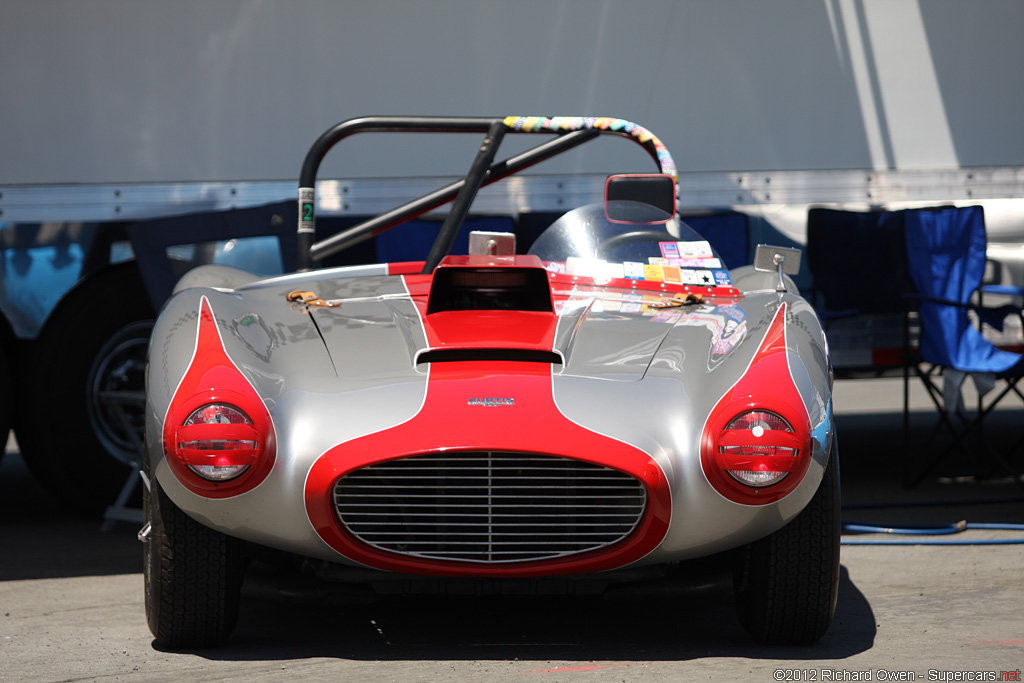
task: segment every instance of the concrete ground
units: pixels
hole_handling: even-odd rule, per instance
[[[120,523],[111,533],[101,533],[97,521],[68,516],[35,486],[16,452],[9,452],[0,465],[0,681],[274,681],[278,680],[457,681],[939,680],[1019,680],[1024,661],[1024,545],[843,545],[839,604],[832,628],[815,647],[773,648],[752,643],[736,623],[728,584],[713,577],[686,593],[630,592],[599,598],[412,598],[381,600],[368,604],[338,604],[295,594],[295,585],[264,571],[247,580],[239,628],[225,649],[173,654],[155,648],[144,618],[141,552],[134,525]],[[972,467],[954,458],[943,463],[916,488],[908,490],[901,485],[901,384],[897,379],[838,381],[835,400],[841,449],[845,521],[888,526],[988,522],[1024,524],[1024,489],[997,471],[983,483],[969,476]],[[998,442],[1024,434],[1024,408],[1001,410],[988,434]],[[915,393],[912,431],[914,452],[931,451],[926,397]],[[983,542],[1024,538],[1024,531],[968,530],[956,535],[926,537],[928,541]],[[847,542],[893,537],[846,534]],[[1024,456],[1012,462],[1024,469]]]

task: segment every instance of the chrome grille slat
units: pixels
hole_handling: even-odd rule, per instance
[[[382,466],[379,471],[375,471],[372,475],[362,472],[356,472],[349,475],[354,477],[365,476],[376,476],[381,473],[396,472],[408,473],[421,471],[425,473],[416,476],[445,478],[444,474],[435,474],[438,465],[449,464],[450,460],[437,463],[431,466],[418,466],[414,468],[394,468]],[[563,472],[578,473],[578,469],[566,468],[523,467],[516,468],[510,467],[495,467],[491,468],[481,467],[466,467],[459,465],[459,469],[464,472],[521,472],[525,469],[531,469],[539,471],[545,474],[553,472]],[[585,478],[595,480],[604,480],[617,481],[613,476],[596,474]],[[540,474],[534,475],[521,474],[518,476],[539,478]]]
[[[420,455],[380,463],[350,473],[335,483],[334,505],[344,528],[360,541],[378,549],[412,557],[479,563],[509,563],[562,557],[610,546],[627,538],[642,521],[648,501],[644,484],[628,475],[606,467],[562,457],[487,451],[443,455]]]
[[[575,508],[575,505],[567,505],[537,504],[535,503],[530,505],[535,509],[540,507],[560,509],[561,508]],[[633,509],[635,506],[617,505],[605,505],[602,509]],[[451,504],[446,507],[473,508],[479,505],[463,504]],[[492,508],[518,508],[522,505],[504,505],[497,504],[489,506]],[[420,504],[414,503],[409,503],[406,507],[436,507],[425,503]],[[376,503],[354,504],[354,506],[367,507],[380,506]]]
[[[456,539],[463,537],[478,538],[481,533],[458,533],[446,532],[442,534],[437,532],[437,537],[453,545],[470,545],[468,541],[447,541],[447,539]],[[487,541],[491,546],[517,546],[522,545],[522,541]],[[378,531],[375,535],[380,538],[391,536],[404,536],[404,531]],[[579,537],[586,536],[593,536],[608,537],[607,533],[593,531],[587,532],[578,532],[573,535]],[[527,533],[520,533],[520,538],[527,539],[531,537],[546,538],[553,535],[549,533],[535,533],[531,535]],[[530,542],[539,545],[549,545],[569,543],[565,541],[535,541]],[[436,543],[436,541],[403,541],[402,543],[410,546],[421,545],[427,543]],[[475,545],[479,542],[473,541],[471,545]],[[426,538],[431,535],[422,535]]]
[[[417,484],[360,484],[364,488],[418,488]],[[614,486],[598,486],[590,485],[593,489],[598,489],[602,491],[615,490],[631,490],[631,488],[622,486],[617,484]],[[518,480],[514,483],[499,483],[497,486],[504,488],[516,488],[524,484],[523,480]],[[447,485],[446,488],[463,489],[471,489],[476,488],[475,486],[463,484]],[[561,487],[541,484],[539,485],[530,485],[534,489],[558,489]],[[447,481],[447,478],[441,477],[417,477],[417,479]],[[546,481],[547,479],[538,477],[537,480]]]
[[[547,526],[557,528],[561,528],[565,524],[552,522],[540,522],[530,521],[528,527],[542,527]],[[405,521],[404,526],[426,526],[431,527],[437,524],[434,522],[423,522]],[[474,522],[449,522],[445,525],[451,527],[466,526],[473,527],[478,525]],[[518,523],[512,523],[498,522],[491,525],[497,527],[504,526],[517,528],[523,526]],[[594,526],[603,526],[603,523],[595,522],[588,522],[584,523],[578,523],[575,525],[579,527]]]
[[[449,499],[469,500],[481,499],[480,494],[448,494],[445,496]],[[427,498],[434,499],[437,497],[430,494],[402,494],[407,498]],[[605,499],[609,497],[591,493],[574,496],[577,498],[596,498]],[[511,495],[505,494],[501,497],[508,498],[520,498],[524,500],[531,500],[530,496],[522,495]],[[635,495],[630,496],[611,496],[611,498],[620,499],[634,499],[640,497]],[[354,494],[346,497],[356,497],[371,498],[376,496],[364,494]],[[493,498],[497,494],[492,490],[488,495]],[[420,490],[422,487],[416,487],[412,490]],[[386,490],[392,491],[397,490],[390,488]],[[446,486],[445,490],[450,490]]]

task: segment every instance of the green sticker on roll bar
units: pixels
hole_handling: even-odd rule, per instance
[[[315,188],[304,187],[299,189],[299,216],[298,233],[315,233]]]

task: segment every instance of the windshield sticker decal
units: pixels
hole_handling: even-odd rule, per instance
[[[544,263],[546,271],[554,273],[563,274],[566,272],[566,263],[554,261],[549,261]]]
[[[723,267],[719,258],[674,258],[673,259],[654,257],[650,257],[648,262],[654,265],[709,269],[719,269]]]
[[[710,245],[705,239],[700,241],[677,242],[677,244],[681,258],[712,258],[714,255]]]
[[[639,262],[627,262],[623,264],[624,266],[624,274],[626,279],[631,279],[644,280],[644,264]]]
[[[588,278],[593,280],[593,286],[622,286],[629,281],[660,283],[664,285],[714,287],[732,287],[729,271],[721,267],[719,259],[667,259],[651,256],[652,263],[629,261],[623,263],[609,262],[605,260],[570,256],[566,262],[544,261],[544,268],[553,275],[567,275],[576,278]],[[624,282],[614,285],[615,280]]]
[[[662,256],[667,259],[675,259],[680,258],[678,244],[675,242],[660,242],[659,245]]]

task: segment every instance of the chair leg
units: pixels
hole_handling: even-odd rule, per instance
[[[1006,456],[1016,453],[1024,446],[1024,436],[1017,440],[1004,454],[991,445],[984,428],[985,418],[993,412],[1000,401],[1011,392],[1016,393],[1024,402],[1024,397],[1017,386],[1019,379],[1013,379],[988,403],[979,395],[976,413],[970,418],[958,414],[960,422],[959,428],[951,422],[941,406],[941,394],[931,381],[932,372],[919,374],[940,414],[929,437],[929,444],[933,442],[942,425],[948,429],[954,441],[940,455],[932,459],[930,463],[913,481],[913,486],[919,482],[956,447],[971,467],[975,477],[979,479],[991,478],[999,471],[1013,476],[1015,483],[1024,487],[1024,478]]]
[[[986,476],[991,478],[993,471],[1000,469],[1012,476],[1016,484],[1024,486],[1024,479],[1021,474],[999,450],[990,446],[985,437],[984,428],[984,419],[993,412],[1001,400],[1012,391],[1024,402],[1024,396],[1017,385],[1021,378],[1011,378],[1006,380],[1006,385],[995,397],[985,404],[982,396],[978,396],[978,411],[974,420],[969,426],[969,430],[976,431],[981,452],[995,462],[994,467],[989,469]],[[1019,450],[1024,443],[1024,436],[1015,442],[1007,451],[1007,455],[1011,455]]]
[[[909,365],[905,357],[903,363],[903,447],[902,452],[903,474],[903,484],[904,488],[911,488],[910,463],[910,430],[909,407]],[[906,347],[903,352],[906,353]]]
[[[936,442],[939,431],[944,427],[948,430],[953,439],[953,443],[946,447],[939,456],[913,459],[911,455],[909,427],[909,383],[910,367],[904,367],[905,380],[904,391],[904,459],[903,484],[905,488],[914,488],[929,475],[935,467],[947,457],[955,447],[970,460],[969,451],[963,442],[964,430],[958,428],[950,419],[946,411],[941,390],[935,384],[934,374],[938,368],[933,365],[924,370],[920,364],[913,364],[914,375],[921,381],[938,414],[938,419],[932,427],[924,450],[927,454],[931,452],[931,445]],[[915,473],[914,469],[917,464],[921,465]]]
[[[945,427],[953,441],[937,455],[918,458],[916,463],[911,456],[909,424],[909,395],[910,367],[904,367],[904,414],[903,418],[904,438],[904,454],[903,483],[905,488],[913,488],[926,478],[931,472],[955,450],[959,452],[976,478],[984,478],[988,475],[982,465],[986,455],[1007,471],[1013,473],[1018,482],[1024,483],[1002,455],[987,447],[984,436],[983,419],[1010,390],[1021,395],[1015,382],[1010,384],[989,404],[984,405],[980,397],[977,413],[972,419],[957,413],[959,425],[953,421],[947,412],[942,392],[935,382],[935,374],[938,370],[937,366],[929,366],[926,370],[919,365],[914,365],[914,373],[924,386],[938,414],[938,418],[932,428],[924,450],[930,454],[932,444],[936,443],[940,431]],[[915,465],[920,465],[915,473]],[[1024,445],[1023,438],[1019,445]]]

